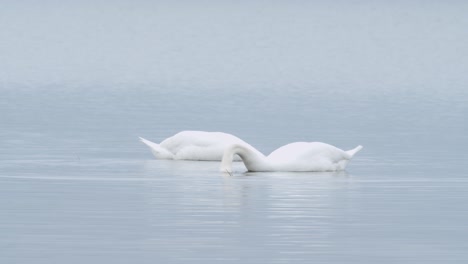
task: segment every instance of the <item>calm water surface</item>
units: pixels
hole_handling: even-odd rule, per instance
[[[345,89],[341,87],[275,88],[250,90],[228,89],[223,90],[155,87],[52,87],[3,87],[0,102],[0,235],[0,263],[466,263],[468,259],[468,172],[466,165],[468,93],[462,89],[445,90],[420,88],[379,90]],[[155,161],[147,148],[137,140],[138,135],[158,142],[180,130],[223,131],[237,135],[267,154],[285,143],[297,141],[323,141],[347,150],[361,144],[365,147],[349,165],[346,173],[246,173],[242,164],[236,164],[233,176],[218,172],[219,162]]]

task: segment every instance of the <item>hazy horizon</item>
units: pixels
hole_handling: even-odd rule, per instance
[[[76,2],[44,1],[40,6],[28,1],[3,1],[0,13],[0,87],[29,86],[34,87],[56,85],[86,86],[105,85],[134,85],[141,86],[211,88],[219,89],[288,87],[327,86],[363,87],[389,90],[398,89],[449,89],[465,85],[468,81],[465,71],[468,67],[468,15],[468,3],[460,1],[438,2],[416,1],[404,2],[345,1],[279,2],[258,1],[237,3],[226,1],[220,2],[174,3],[167,1],[118,1],[114,3],[85,1]]]

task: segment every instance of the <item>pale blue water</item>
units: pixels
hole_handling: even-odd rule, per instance
[[[159,87],[92,87],[77,89],[62,87],[27,88],[5,87],[1,101],[0,230],[0,263],[312,263],[462,263],[468,261],[468,191],[468,171],[465,167],[467,139],[465,121],[468,97],[463,89],[454,89],[444,96],[424,91],[395,92],[383,97],[373,91],[351,94],[338,88],[324,90],[317,87],[289,89],[260,89],[253,91],[186,89],[165,90]],[[218,162],[157,161],[136,137],[141,135],[157,142],[184,128],[228,132],[241,137],[266,153],[285,143],[302,140],[324,141],[345,149],[361,144],[365,147],[349,165],[346,173],[244,173],[242,166],[238,164],[232,177],[218,172]]]
[[[233,263],[237,264],[264,263],[411,263],[468,263],[468,170],[466,166],[468,142],[468,2],[464,1],[205,1],[52,1],[6,1],[0,5],[0,264],[101,263]],[[182,130],[224,131],[238,136],[266,153],[293,141],[322,141],[347,150],[361,144],[365,147],[351,162],[344,173],[246,173],[239,163],[232,177],[218,172],[218,162],[156,161],[137,136],[158,142]]]

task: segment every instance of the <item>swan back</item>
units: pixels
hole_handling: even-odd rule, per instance
[[[332,160],[340,160],[347,157],[346,153],[342,150],[331,145],[325,143],[319,142],[295,142],[283,146],[277,149],[271,153],[268,157],[269,160],[273,162],[279,162],[283,163],[304,160],[310,161],[318,157],[324,158],[328,158]]]
[[[204,160],[208,161],[213,160],[221,160],[224,151],[229,145],[238,144],[249,145],[239,138],[227,133],[217,132],[193,131],[182,131],[164,140],[159,144],[143,139],[140,140],[150,147],[152,152],[157,159],[167,159],[190,160]],[[234,160],[240,160],[237,155]]]
[[[182,131],[162,141],[160,145],[174,153],[176,153],[182,149],[186,147],[193,146],[197,146],[202,148],[217,145],[228,145],[237,143],[239,144],[246,143],[238,137],[226,133],[220,132],[190,131]]]

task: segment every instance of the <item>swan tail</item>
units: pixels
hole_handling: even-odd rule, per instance
[[[146,145],[150,147],[159,147],[159,144],[157,144],[148,140],[145,139],[141,137],[139,137],[140,141]]]
[[[139,137],[140,141],[149,147],[154,156],[158,159],[171,159],[173,158],[173,154],[168,151],[164,148],[162,147],[158,144],[151,141],[145,139],[141,137]]]
[[[355,148],[347,151],[345,152],[351,157],[349,157],[350,159],[358,152],[364,147],[360,145]]]

